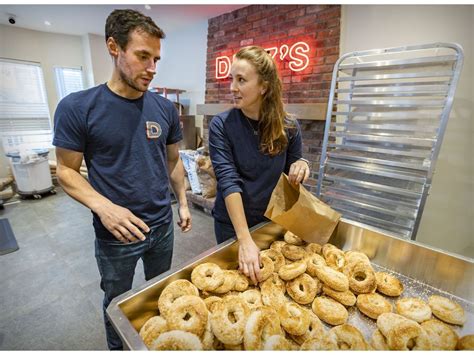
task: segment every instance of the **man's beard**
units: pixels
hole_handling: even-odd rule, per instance
[[[143,89],[139,87],[128,77],[126,75],[123,71],[120,70],[119,73],[120,77],[123,81],[124,82],[133,89],[140,92],[146,92],[148,88],[144,89]]]

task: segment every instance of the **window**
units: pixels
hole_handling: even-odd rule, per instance
[[[5,151],[16,149],[23,147],[27,149],[32,148],[47,148],[51,147],[52,136],[50,115],[46,93],[42,69],[39,63],[20,61],[0,58],[0,137],[2,139]]]
[[[60,100],[71,93],[82,90],[84,89],[82,73],[82,69],[69,68],[61,67],[55,67],[56,86],[59,100]]]

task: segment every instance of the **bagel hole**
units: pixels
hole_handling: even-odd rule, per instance
[[[355,273],[353,277],[355,280],[361,282],[359,281],[364,281],[366,278],[367,277],[365,273],[361,272],[357,272],[359,273]]]
[[[190,313],[187,312],[183,318],[184,321],[187,321],[192,317]]]
[[[227,316],[228,319],[232,324],[237,323],[237,319],[234,312],[229,312]]]
[[[304,287],[301,283],[299,286],[299,290],[302,292],[304,292]]]
[[[416,343],[415,339],[417,338],[412,338],[408,340],[407,344],[407,348],[410,350],[411,350],[415,347]]]
[[[338,342],[338,348],[341,350],[347,350],[351,349],[350,345],[347,343],[343,341]]]

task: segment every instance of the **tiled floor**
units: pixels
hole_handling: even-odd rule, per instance
[[[28,200],[5,206],[5,210],[0,210],[0,218],[8,218],[20,248],[17,252],[0,256],[0,350],[107,350],[101,308],[102,300],[102,292],[99,286],[99,275],[94,255],[94,237],[90,211],[66,195],[60,188],[57,195],[48,196],[40,200]],[[175,246],[172,267],[178,266],[215,245],[212,217],[199,210],[192,209],[193,227],[191,232],[183,234],[175,226]],[[134,287],[144,283],[143,268],[139,261],[134,281]],[[172,208],[176,216],[176,205]]]

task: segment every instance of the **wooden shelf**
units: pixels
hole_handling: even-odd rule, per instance
[[[155,92],[166,97],[167,97],[168,94],[174,94],[178,95],[182,93],[186,92],[186,90],[169,88],[163,87],[152,87],[151,89]]]
[[[289,113],[295,115],[297,119],[312,120],[324,121],[326,118],[327,103],[316,103],[314,104],[285,104],[285,110]],[[212,115],[212,116],[230,109],[232,108],[232,104],[198,104],[196,110],[198,115]]]
[[[178,112],[180,116],[182,115],[183,111],[182,106],[180,103],[179,95],[187,91],[186,90],[169,88],[165,87],[153,87],[152,86],[151,91],[160,95],[162,95],[166,98],[168,98],[168,95],[176,95],[176,102],[178,105]]]

